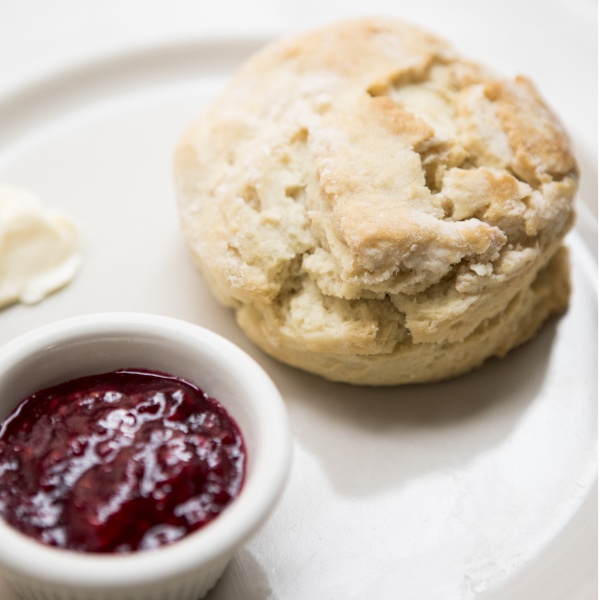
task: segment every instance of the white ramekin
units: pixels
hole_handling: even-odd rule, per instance
[[[77,317],[57,322],[26,333],[0,348],[0,422],[8,415],[19,401],[36,391],[73,378],[123,368],[143,368],[165,372],[190,380],[221,402],[237,422],[245,439],[247,454],[247,472],[241,493],[215,520],[199,530],[168,546],[124,555],[83,553],[46,546],[12,528],[0,519],[0,565],[8,582],[27,600],[196,600],[206,594],[219,578],[237,547],[259,527],[274,506],[285,483],[291,460],[291,437],[285,407],[275,386],[260,366],[238,347],[214,333],[186,322],[160,316],[135,313],[107,313]]]

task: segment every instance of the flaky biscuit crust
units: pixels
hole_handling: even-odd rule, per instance
[[[564,309],[568,300],[568,267],[559,247],[573,220],[573,200],[577,185],[577,167],[565,131],[526,77],[506,80],[459,56],[449,44],[413,26],[391,20],[372,19],[343,22],[272,44],[246,61],[224,92],[188,130],[177,149],[175,167],[181,220],[193,257],[219,301],[235,309],[240,326],[260,347],[280,360],[335,380],[375,385],[439,380],[465,372],[531,337],[549,315]]]

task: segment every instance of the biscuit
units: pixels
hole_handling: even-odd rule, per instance
[[[413,26],[387,19],[361,19],[337,23],[267,45],[242,65],[218,99],[189,127],[175,150],[175,177],[182,228],[195,262],[218,301],[234,310],[241,329],[263,350],[283,362],[334,380],[357,384],[382,385],[436,381],[464,373],[530,339],[549,316],[564,310],[569,299],[569,265],[562,241],[573,222],[578,169],[565,131],[531,82],[523,76],[508,80],[461,56],[448,43]]]

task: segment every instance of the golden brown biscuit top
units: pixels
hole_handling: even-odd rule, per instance
[[[299,272],[313,279],[323,294],[347,299],[419,294],[449,279],[462,296],[482,287],[469,282],[468,272],[484,281],[510,277],[511,265],[520,270],[523,262],[512,258],[514,252],[541,251],[561,238],[570,223],[578,170],[563,129],[528,79],[502,80],[482,67],[459,57],[447,43],[414,27],[390,20],[375,19],[344,22],[270,45],[244,64],[224,93],[188,133],[178,152],[183,221],[196,252],[218,273],[222,294],[238,301],[270,302]],[[396,300],[407,312],[406,297]]]

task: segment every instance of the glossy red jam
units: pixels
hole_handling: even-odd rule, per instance
[[[46,544],[88,552],[127,552],[154,548],[177,540],[214,519],[240,491],[244,478],[245,448],[238,426],[220,404],[191,383],[169,375],[141,370],[122,370],[76,379],[36,393],[24,400],[0,427],[0,515],[16,528]]]

